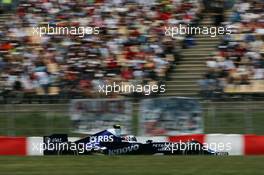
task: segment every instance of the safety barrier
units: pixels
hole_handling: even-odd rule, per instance
[[[155,142],[185,142],[195,140],[200,142],[204,144],[216,146],[217,144],[216,150],[223,149],[220,151],[227,151],[231,155],[264,155],[264,135],[251,135],[229,134],[195,134],[193,135],[185,135],[171,136],[165,137],[167,136],[151,137],[138,137],[138,142],[144,142],[148,140],[152,140]],[[0,137],[0,155],[4,155],[33,156],[39,156],[43,155],[43,151],[38,147],[43,144],[43,137]],[[80,138],[74,137],[69,139],[71,142]]]

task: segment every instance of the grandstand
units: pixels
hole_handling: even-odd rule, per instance
[[[200,87],[198,81],[202,78],[204,73],[207,70],[206,65],[206,61],[209,54],[215,52],[217,46],[220,42],[220,35],[213,38],[208,35],[197,35],[193,37],[194,41],[194,45],[190,47],[181,50],[181,58],[178,64],[174,65],[172,71],[171,71],[169,80],[166,82],[167,86],[167,93],[164,95],[171,96],[184,96],[195,97],[199,96]],[[203,13],[204,18],[200,21],[200,25],[205,26],[210,26],[214,25],[212,13]]]
[[[212,26],[216,25],[217,16],[215,4],[206,5],[207,9],[196,1],[191,3],[185,2],[161,1],[157,3],[151,0],[147,6],[140,2],[134,3],[125,3],[122,9],[115,2],[106,4],[102,3],[98,10],[98,4],[90,4],[83,1],[74,2],[70,1],[52,3],[46,2],[20,1],[19,5],[11,12],[2,12],[0,19],[0,58],[2,103],[55,102],[63,102],[73,98],[91,98],[106,97],[105,95],[98,93],[98,84],[106,85],[115,82],[124,82],[128,84],[166,84],[166,91],[165,96],[180,96],[201,97],[212,99],[223,99],[233,97],[258,97],[263,95],[263,32],[261,27],[263,27],[262,14],[258,14],[261,4],[248,6],[247,2],[240,4],[235,4],[233,8],[225,12],[225,20],[222,25],[242,26],[242,30],[234,30],[234,34],[229,37],[218,36],[212,37],[204,35],[182,36],[176,38],[164,37],[162,28],[167,25],[177,24],[187,24],[205,26]],[[47,36],[40,38],[32,35],[31,27],[52,25],[65,26],[71,25],[76,26],[87,25],[86,19],[93,26],[97,25],[101,27],[101,33],[97,36],[74,37],[56,36]],[[112,93],[109,97],[117,97],[121,95],[135,96],[142,96],[142,94],[122,94]],[[224,64],[231,64],[231,68],[225,69]],[[129,23],[136,18],[135,24]],[[245,6],[244,11],[238,10]],[[72,12],[68,9],[74,7]],[[147,15],[142,17],[142,12]],[[252,17],[246,17],[248,13]]]
[[[238,1],[234,5],[228,16],[227,20],[223,24],[232,26],[233,30],[233,35],[226,35],[220,40],[216,52],[209,56],[206,62],[207,70],[203,80],[199,81],[202,88],[202,92],[205,97],[210,98],[217,96],[233,97],[234,96],[246,96],[250,98],[255,97],[263,97],[264,89],[264,62],[263,55],[264,57],[263,28],[264,25],[263,20],[263,14],[261,9],[264,4],[260,1],[247,1],[242,3]]]
[[[121,8],[114,3],[100,3],[90,4],[83,1],[74,2],[70,1],[52,3],[48,2],[21,1],[14,15],[6,15],[2,17],[2,28],[4,29],[1,34],[1,66],[2,88],[3,96],[5,100],[10,97],[23,98],[29,99],[37,96],[41,98],[59,98],[66,99],[91,97],[93,98],[102,97],[102,94],[98,94],[98,84],[109,84],[114,81],[118,82],[122,81],[128,84],[158,84],[165,80],[171,67],[177,60],[177,50],[175,41],[169,38],[165,39],[162,32],[163,20],[168,20],[174,16],[173,12],[180,12],[182,17],[193,10],[192,17],[194,17],[198,8],[195,4],[186,3],[178,4],[179,9],[171,9],[172,3],[159,3],[148,6],[137,3],[127,3]],[[87,25],[88,22],[91,26],[98,26],[102,29],[99,36],[85,36],[84,38],[68,36],[46,36],[40,38],[32,35],[31,27],[41,26],[44,27],[48,24],[55,26],[78,26]],[[111,94],[111,97],[118,96],[118,94]],[[140,16],[143,13],[147,13],[145,17]],[[130,23],[136,18],[135,24]]]
[[[56,99],[63,101],[74,98],[92,98],[103,97],[103,95],[98,93],[98,84],[108,84],[114,81],[118,82],[122,81],[128,84],[160,84],[169,79],[166,83],[168,88],[166,95],[172,95],[189,96],[184,92],[188,91],[197,96],[197,89],[187,88],[177,80],[186,77],[181,75],[188,68],[199,71],[200,65],[185,64],[180,53],[181,47],[188,47],[188,37],[182,36],[177,39],[173,39],[169,37],[164,37],[163,32],[163,27],[168,20],[171,25],[175,23],[174,18],[179,19],[175,22],[186,24],[194,24],[199,22],[199,16],[202,8],[198,1],[194,1],[195,3],[168,2],[164,1],[157,3],[152,2],[149,7],[137,8],[143,5],[138,3],[126,3],[123,9],[119,9],[113,2],[112,13],[109,12],[110,6],[104,4],[99,10],[95,11],[96,5],[87,3],[81,1],[77,3],[67,1],[60,3],[36,2],[31,1],[21,1],[19,5],[15,11],[15,15],[8,14],[4,14],[1,21],[3,28],[1,42],[1,68],[3,103],[7,103],[15,98],[15,103],[49,100],[50,102]],[[102,29],[100,36],[88,36],[85,38],[57,36],[48,36],[41,38],[32,35],[29,28],[33,26],[46,26],[47,24],[56,22],[59,26],[76,25],[83,25],[86,18],[93,25],[101,25]],[[111,14],[116,13],[115,17],[118,23],[111,25]],[[174,88],[173,82],[182,89],[177,88],[182,92],[173,94]],[[130,20],[135,18],[135,14],[138,18],[136,24],[130,25]],[[75,7],[79,4],[79,8],[73,9],[74,13],[69,13],[69,7]],[[139,17],[141,12],[147,12],[147,17]],[[176,81],[171,81],[174,77],[175,67],[176,67]],[[111,94],[110,97],[116,97],[121,94]],[[192,53],[192,48],[185,52]],[[135,12],[134,16],[127,12]],[[119,40],[111,35],[119,36]],[[171,8],[176,5],[178,8]],[[90,15],[88,19],[86,15]],[[7,34],[7,31],[12,33]],[[176,65],[180,60],[182,61]],[[197,74],[198,78],[201,76]]]

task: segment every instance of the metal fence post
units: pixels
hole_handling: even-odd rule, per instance
[[[246,127],[245,128],[245,133],[253,133],[252,120],[252,110],[251,110],[249,105],[246,103],[245,102],[244,113],[244,118]]]
[[[15,134],[15,116],[16,118],[15,113],[16,113],[15,108],[12,104],[11,107],[12,108],[14,109],[9,109],[7,110],[11,112],[10,113],[8,111],[9,116],[8,114],[7,126],[7,135],[10,136],[14,136]]]

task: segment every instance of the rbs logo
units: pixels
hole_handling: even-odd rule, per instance
[[[90,138],[90,142],[113,142],[114,140],[113,135],[107,136],[109,135],[104,135],[106,136],[91,136]]]

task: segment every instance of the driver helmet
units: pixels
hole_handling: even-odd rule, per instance
[[[113,125],[113,126],[115,133],[116,136],[119,137],[121,136],[121,125],[115,124],[117,125]]]

